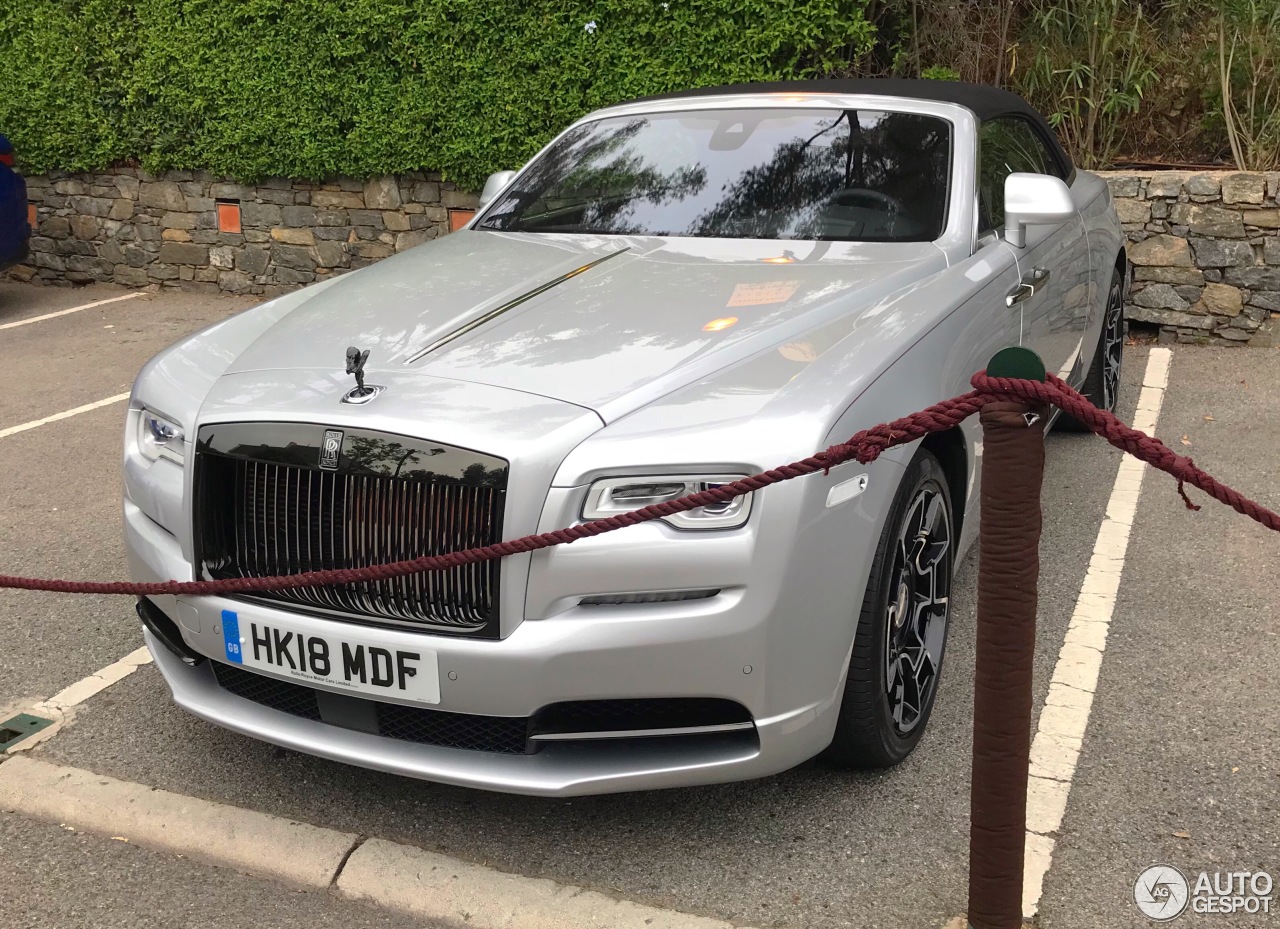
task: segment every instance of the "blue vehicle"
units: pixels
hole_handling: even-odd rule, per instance
[[[28,202],[25,182],[14,168],[14,148],[6,136],[0,134],[0,272],[24,260],[28,256],[31,230],[28,220]]]

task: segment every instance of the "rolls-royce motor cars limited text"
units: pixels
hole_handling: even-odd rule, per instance
[[[135,580],[242,578],[376,564],[479,546],[631,510],[804,457],[856,432],[960,393],[997,350],[1022,343],[1101,406],[1114,407],[1122,344],[1123,237],[1105,183],[1073,166],[1042,117],[1016,96],[995,89],[933,81],[852,80],[719,87],[638,100],[591,113],[566,129],[520,170],[492,176],[468,227],[361,270],[280,297],[200,331],[149,361],[133,387],[126,438],[124,518]],[[138,603],[147,641],[178,705],[212,723],[304,753],[433,781],[527,794],[570,795],[720,782],[774,774],[820,754],[845,767],[893,766],[920,742],[939,686],[956,563],[975,537],[980,438],[973,420],[945,434],[733,500],[535,553],[393,580],[235,596],[153,597]]]

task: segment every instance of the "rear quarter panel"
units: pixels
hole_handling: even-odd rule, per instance
[[[1072,189],[1073,197],[1077,203],[1087,236],[1092,288],[1089,322],[1084,339],[1082,372],[1087,370],[1101,334],[1103,319],[1102,311],[1109,288],[1113,268],[1125,242],[1125,236],[1116,214],[1111,194],[1105,181],[1093,172],[1079,170]]]

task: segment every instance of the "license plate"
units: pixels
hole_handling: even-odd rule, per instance
[[[222,623],[226,660],[231,663],[258,669],[306,683],[330,685],[374,697],[403,699],[432,704],[440,703],[438,664],[436,650],[414,646],[410,648],[394,646],[357,635],[338,635],[304,632],[274,620],[268,622],[243,616],[232,610],[222,610]]]

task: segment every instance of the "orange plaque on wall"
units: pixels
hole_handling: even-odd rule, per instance
[[[240,204],[231,203],[216,203],[218,230],[223,233],[240,234],[242,231]]]
[[[450,232],[456,231],[464,226],[472,219],[475,214],[475,210],[455,209],[450,209],[448,212]]]

